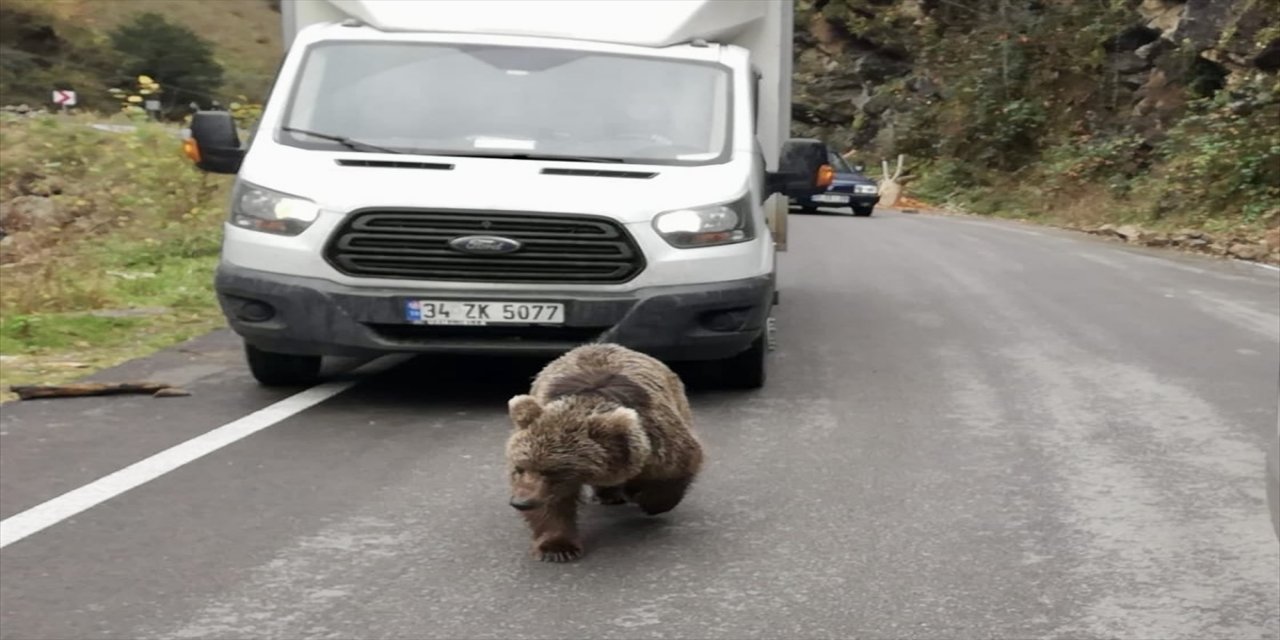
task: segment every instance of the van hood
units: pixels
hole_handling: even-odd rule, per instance
[[[240,178],[257,186],[316,201],[323,210],[342,212],[371,207],[436,208],[605,215],[625,223],[646,222],[662,211],[731,201],[746,192],[750,174],[746,159],[699,167],[392,154],[303,150],[264,142],[248,154],[239,173]]]

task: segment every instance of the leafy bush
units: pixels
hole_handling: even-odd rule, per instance
[[[1152,148],[1141,136],[1131,132],[1111,135],[1084,135],[1071,142],[1055,146],[1045,151],[1042,169],[1051,188],[1058,192],[1067,192],[1081,184],[1102,184],[1119,196],[1128,194],[1132,190],[1134,180],[1144,174],[1150,167]]]
[[[984,182],[983,177],[976,172],[972,164],[952,159],[938,159],[919,168],[921,175],[918,181],[911,185],[912,192],[934,202],[943,203],[955,202],[964,191],[980,185]]]
[[[136,78],[136,87],[129,92],[115,86],[108,92],[119,101],[122,113],[133,119],[145,119],[149,116],[145,107],[148,100],[159,100],[160,95],[163,91],[159,84],[146,75]]]
[[[1269,89],[1257,85],[1239,93],[1234,99],[1226,92],[1219,93],[1216,98],[1191,102],[1189,114],[1181,119],[1157,149],[1163,164],[1156,178],[1163,183],[1183,185],[1193,193],[1201,208],[1215,210],[1224,217],[1241,217],[1248,222],[1277,222],[1263,217],[1273,216],[1280,204],[1280,130],[1276,114],[1280,100],[1279,83]]]
[[[171,112],[176,108],[194,102],[207,104],[222,86],[224,69],[214,60],[212,45],[188,28],[168,22],[163,16],[155,13],[141,13],[131,22],[120,26],[110,33],[110,40],[123,59],[118,71],[120,84],[131,83],[140,76],[150,77],[166,89],[162,101],[164,112]]]
[[[110,77],[117,63],[113,52],[94,40],[93,36],[82,29],[60,24],[40,7],[14,6],[12,2],[0,2],[0,96],[6,104],[27,104],[32,107],[50,106],[51,92],[56,88],[76,90],[79,109],[107,108],[111,102],[105,93],[106,85],[102,78]]]

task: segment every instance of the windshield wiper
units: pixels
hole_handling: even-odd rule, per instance
[[[573,162],[627,164],[627,159],[614,157],[542,154],[518,152],[482,152],[451,151],[447,152],[423,152],[432,155],[505,159]]]
[[[459,151],[439,151],[426,149],[396,150],[364,142],[343,136],[312,131],[285,126],[281,128],[282,131],[301,134],[335,142],[356,150],[366,149],[393,154],[410,154],[445,156],[552,161],[625,164],[627,160],[614,157],[545,154],[517,152],[481,152]]]
[[[392,154],[403,154],[404,152],[364,142],[343,136],[317,132],[285,126],[281,128],[282,131],[301,134],[338,143],[354,150],[367,149]]]

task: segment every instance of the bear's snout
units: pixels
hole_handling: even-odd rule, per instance
[[[516,497],[513,496],[508,503],[516,509],[522,511],[527,511],[538,507],[539,503],[536,499]]]

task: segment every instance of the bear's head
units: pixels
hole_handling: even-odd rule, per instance
[[[572,397],[558,399],[543,405],[530,395],[519,395],[509,400],[509,414],[514,426],[506,447],[506,457],[511,485],[510,505],[521,510],[535,509],[552,501],[575,498],[583,485],[614,486],[637,474],[646,462],[651,451],[649,440],[634,409],[616,406],[601,407],[599,403]]]

